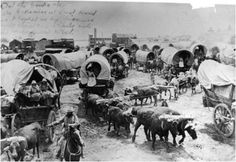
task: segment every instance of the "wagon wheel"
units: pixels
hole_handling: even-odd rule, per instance
[[[226,137],[229,137],[233,135],[235,130],[235,120],[231,112],[226,104],[220,103],[222,104],[218,104],[215,108],[213,116],[214,120],[215,128],[216,126],[217,131]]]
[[[51,124],[52,122],[56,121],[56,116],[55,112],[51,110],[48,116],[47,123],[47,125]],[[49,141],[52,142],[53,141],[54,133],[54,128],[52,127],[48,127],[48,133]]]
[[[18,114],[14,114],[11,119],[11,134],[13,135],[14,132],[20,128],[21,128],[22,123],[21,118],[22,117]]]

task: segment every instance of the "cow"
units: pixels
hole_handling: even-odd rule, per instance
[[[141,102],[141,107],[143,104],[143,100],[146,98],[145,104],[146,103],[148,98],[150,98],[150,103],[152,103],[152,96],[154,100],[154,106],[158,105],[157,104],[157,94],[159,94],[159,91],[154,88],[147,86],[134,86],[133,88],[134,92],[135,92],[137,93],[133,93],[133,91],[128,89],[125,90],[125,95],[130,94],[130,98],[131,100],[135,99],[135,105],[137,105],[137,100],[138,98]]]
[[[136,133],[139,127],[142,125],[144,126],[144,130],[146,137],[147,140],[150,141],[151,141],[150,136],[150,129],[152,120],[152,116],[154,113],[157,114],[161,115],[163,114],[180,115],[178,112],[168,108],[164,107],[159,107],[154,109],[152,108],[145,108],[139,107],[141,108],[133,108],[131,112],[132,114],[136,116],[137,120],[136,121],[134,130],[134,134],[132,138],[132,142],[134,142],[135,141]]]
[[[197,139],[197,134],[195,129],[196,123],[194,123],[193,118],[183,118],[185,119],[181,119],[178,123],[177,130],[178,128],[179,135],[183,136],[182,137],[179,142],[179,144],[182,144],[183,143],[186,136],[185,133],[186,130],[190,136],[191,136],[193,140]],[[173,133],[172,136],[174,136]]]
[[[9,127],[6,120],[6,117],[2,117],[1,115],[1,128],[0,126],[1,132],[1,139],[3,139],[7,137],[8,135],[8,127]]]
[[[173,136],[173,144],[176,145],[176,140],[175,138],[178,132],[177,127],[178,123],[177,120],[169,120],[169,119],[164,117],[162,118],[163,115],[160,115],[160,113],[154,113],[151,117],[151,123],[150,130],[152,134],[152,149],[155,150],[155,149],[156,134],[158,134],[160,138],[161,141],[165,141],[163,140],[163,136],[167,145],[167,149],[169,148],[168,143],[168,138],[169,130]]]
[[[9,160],[10,162],[13,158],[16,161],[23,161],[25,156],[27,152],[26,150],[28,146],[26,138],[22,136],[14,136],[12,137],[6,138],[0,141],[2,146],[1,151],[6,152]]]
[[[137,119],[135,124],[134,133],[132,138],[132,142],[134,142],[135,141],[136,133],[139,127],[142,125],[144,126],[144,132],[146,136],[146,139],[149,141],[151,141],[150,136],[150,132],[149,130],[151,122],[151,116],[153,115],[154,111],[152,108],[144,108],[140,107],[142,108],[133,108],[131,112],[133,116],[134,115],[135,115]]]
[[[88,110],[90,107],[93,116],[95,116],[98,112],[99,111],[98,108],[98,104],[97,106],[96,100],[103,99],[102,97],[96,94],[88,94],[86,104],[86,114],[88,114]]]
[[[120,126],[126,127],[125,128],[125,129],[127,132],[127,136],[128,138],[131,131],[130,130],[130,123],[133,124],[134,124],[133,118],[132,114],[126,111],[122,110],[118,107],[111,107],[108,111],[109,123],[108,127],[108,131],[110,131],[111,123],[113,123],[114,129],[115,130],[117,135],[119,135]]]
[[[21,136],[26,138],[27,144],[27,150],[33,149],[33,155],[35,155],[35,147],[37,150],[37,155],[39,159],[39,141],[40,143],[39,139],[40,133],[42,130],[42,129],[39,123],[37,122],[33,122],[35,123],[32,123],[21,128],[15,132],[14,132],[13,136]],[[18,156],[20,156],[19,154]]]

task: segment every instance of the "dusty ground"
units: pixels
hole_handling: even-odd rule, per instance
[[[107,124],[103,125],[96,120],[89,117],[85,117],[84,108],[82,104],[78,104],[79,102],[78,97],[81,91],[77,83],[72,85],[68,85],[64,87],[61,98],[61,102],[73,106],[77,112],[82,124],[81,128],[86,147],[84,151],[85,157],[82,161],[102,161],[106,160],[127,161],[157,161],[161,160],[166,161],[188,161],[192,160],[211,161],[211,160],[218,161],[235,161],[235,138],[225,138],[218,134],[214,128],[212,114],[213,116],[213,108],[204,108],[202,104],[202,94],[200,93],[192,95],[189,89],[187,93],[181,95],[177,101],[169,101],[169,107],[183,114],[190,114],[195,118],[198,123],[197,132],[198,137],[196,140],[192,140],[190,136],[187,136],[183,145],[175,147],[171,147],[170,151],[167,151],[164,143],[158,140],[156,143],[156,150],[152,151],[151,146],[151,142],[147,142],[141,126],[137,133],[136,142],[132,143],[130,138],[121,135],[118,138],[113,131],[109,132],[107,130]],[[114,91],[122,95],[124,87],[131,87],[137,85],[145,85],[151,83],[149,74],[135,71],[131,71],[129,77],[116,82]],[[50,149],[46,152],[42,151],[45,146],[41,147],[41,159],[46,160],[55,160],[55,151],[58,147],[55,142],[47,147]],[[131,126],[131,136],[133,133],[133,126]],[[62,109],[59,114],[63,113],[63,104],[62,105]],[[172,141],[171,136],[169,141]],[[176,139],[179,140],[180,136]]]

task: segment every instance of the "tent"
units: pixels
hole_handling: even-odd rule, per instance
[[[165,47],[161,53],[161,57],[162,61],[163,61],[167,64],[172,65],[177,65],[179,63],[179,59],[182,58],[184,58],[182,59],[187,62],[185,63],[189,66],[191,66],[194,60],[194,58],[193,54],[189,51],[184,49],[180,50],[175,49],[177,48],[171,47],[167,47],[166,49]]]
[[[145,63],[149,60],[147,59],[151,60],[155,59],[155,54],[152,52],[145,51],[139,50],[136,52],[136,61],[141,63]]]
[[[44,78],[46,78],[49,82],[55,91],[56,89],[57,91],[56,86],[53,77],[50,72],[46,70],[40,66],[35,65],[31,65],[26,62],[22,60],[12,60],[8,62],[0,64],[1,72],[1,85],[9,95],[14,95],[14,90],[15,88],[16,92],[19,87],[20,83],[31,83],[32,80],[37,80],[35,81],[39,82]]]
[[[88,77],[86,69],[88,64],[91,63],[98,63],[100,67],[101,70],[100,71],[97,77],[98,80],[110,80],[111,76],[111,72],[110,65],[105,57],[101,55],[95,54],[97,55],[94,55],[88,58],[82,65],[80,71],[81,83],[83,84],[87,84],[88,80]]]
[[[12,54],[1,54],[1,63],[7,62],[14,59],[22,59],[23,61],[24,57],[24,54],[14,53]]]
[[[201,84],[202,85],[207,88],[211,88],[211,85],[222,86],[233,84],[235,84],[236,86],[236,68],[232,66],[227,65],[220,63],[217,62],[213,60],[206,60],[200,64],[198,72],[198,77]]]
[[[121,58],[124,64],[127,64],[128,62],[128,57],[127,53],[126,53],[123,51],[118,51],[117,53],[113,53],[110,57],[109,63],[110,62],[111,63],[113,59],[113,58],[117,58],[117,57]]]
[[[81,67],[82,65],[85,61],[88,56],[87,55],[88,52],[82,51],[77,51],[77,52],[62,54],[45,54],[42,58],[42,62],[44,63],[48,63],[48,61],[50,61],[49,65],[50,64],[55,67],[58,71],[66,70],[75,69]]]

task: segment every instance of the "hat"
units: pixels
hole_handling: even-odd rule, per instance
[[[74,111],[73,107],[69,106],[67,106],[65,107],[66,111],[64,112],[69,113],[74,112]]]
[[[45,78],[41,81],[43,82],[47,82],[47,80]]]
[[[34,80],[30,83],[32,84],[36,84],[38,83]]]

